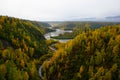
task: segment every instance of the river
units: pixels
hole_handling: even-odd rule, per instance
[[[66,30],[56,29],[55,31],[51,32],[45,34],[44,36],[47,40],[52,39],[54,39],[50,37],[60,36],[58,35],[63,34],[67,32],[70,33],[73,31],[71,30]],[[70,40],[71,39],[55,39],[53,40],[58,40],[59,42],[64,43]]]
[[[47,40],[51,39],[51,37],[58,36],[61,34],[64,34],[66,32],[71,33],[73,31],[71,30],[66,30],[56,29],[55,31],[51,32],[45,34],[44,36]],[[40,76],[42,80],[44,80],[44,76],[42,74],[42,65],[44,64],[40,65],[39,70],[39,76]],[[58,40],[59,42],[64,43],[72,39],[55,39],[53,40]],[[55,52],[56,50],[54,47],[50,46],[48,47]],[[52,39],[53,39],[54,38],[52,38]]]

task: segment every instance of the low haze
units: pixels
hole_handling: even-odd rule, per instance
[[[33,20],[46,21],[61,21],[74,20],[82,18],[101,18],[99,19],[109,16],[119,16],[120,14],[120,0],[0,0],[0,15],[6,15],[20,18],[25,19]]]

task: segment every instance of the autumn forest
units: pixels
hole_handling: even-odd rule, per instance
[[[120,80],[120,23],[118,22],[102,22],[86,21],[82,22],[78,21],[64,22],[43,22],[27,20],[6,16],[0,16],[0,80]],[[46,39],[44,35],[50,32],[52,32],[56,30],[56,29],[65,30],[71,30],[72,32],[70,33],[66,32],[57,36],[50,36],[50,39]],[[58,40],[61,39],[69,39],[69,41],[63,43]]]

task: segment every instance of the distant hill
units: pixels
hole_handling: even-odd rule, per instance
[[[70,20],[71,21],[88,21],[101,22],[120,22],[120,16],[106,16],[108,17],[103,17],[99,18],[95,17],[81,18],[78,18]]]
[[[51,27],[51,25],[46,22],[34,21],[29,21],[31,22],[35,25],[37,26],[46,27]]]
[[[120,22],[120,16],[111,16],[109,17],[105,17],[106,22],[107,21],[116,22]]]
[[[43,34],[53,31],[53,29],[50,29],[51,25],[46,22],[33,21],[30,21],[30,22],[40,29]]]
[[[65,21],[47,21],[45,22],[51,25],[51,27],[55,27],[64,22]]]
[[[79,27],[84,28],[86,24],[89,24],[89,27],[93,29],[96,28],[98,28],[104,26],[111,25],[120,24],[117,22],[105,22],[97,21],[99,22],[95,21],[63,21],[65,22],[53,23],[57,25],[54,25],[54,28],[69,29],[73,29],[77,27]]]
[[[120,18],[120,16],[109,16],[111,17],[106,17],[106,19],[115,19]]]

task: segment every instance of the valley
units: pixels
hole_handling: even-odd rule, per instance
[[[50,22],[52,23],[35,21],[25,20],[17,18],[5,16],[0,16],[0,80],[57,80],[81,80],[100,80],[98,79],[107,80],[119,80],[120,78],[120,54],[120,23],[118,22],[56,22]]]
[[[0,0],[0,80],[120,80],[120,0]]]

